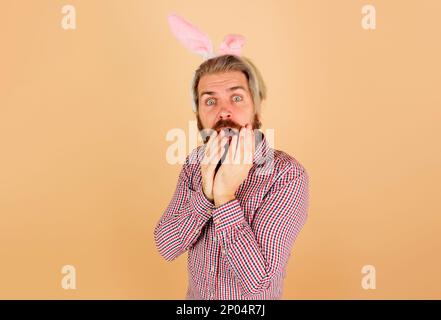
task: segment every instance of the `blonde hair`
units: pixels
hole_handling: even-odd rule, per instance
[[[207,60],[199,66],[199,67],[195,72],[192,83],[193,105],[193,111],[197,113],[199,104],[198,87],[199,82],[203,75],[220,73],[232,71],[240,71],[246,76],[254,105],[255,114],[260,114],[262,101],[266,99],[266,87],[262,77],[259,71],[253,63],[247,58],[234,55],[222,55]]]

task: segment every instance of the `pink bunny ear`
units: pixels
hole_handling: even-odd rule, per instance
[[[219,51],[220,54],[229,54],[241,56],[242,48],[243,47],[245,43],[245,39],[242,35],[234,34],[228,34],[224,39],[220,46]]]
[[[202,32],[196,27],[187,21],[183,18],[175,14],[170,14],[168,17],[168,21],[172,32],[177,39],[188,49],[194,53],[198,54],[202,56],[206,59],[213,55],[213,48],[212,43],[208,36]]]

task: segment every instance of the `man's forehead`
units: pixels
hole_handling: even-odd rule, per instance
[[[200,80],[198,86],[198,92],[207,91],[211,91],[215,92],[218,91],[227,90],[231,88],[241,87],[248,91],[248,84],[246,76],[242,72],[238,71],[233,71],[229,72],[220,73],[204,75]]]

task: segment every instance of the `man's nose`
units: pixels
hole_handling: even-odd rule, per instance
[[[232,105],[227,102],[223,102],[221,105],[220,111],[219,114],[219,119],[230,119],[232,116]]]

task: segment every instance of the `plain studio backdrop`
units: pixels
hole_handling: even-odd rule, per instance
[[[440,197],[441,163],[440,140],[441,72],[441,42],[440,1],[369,1],[376,8],[376,30],[362,29],[362,8],[367,2],[358,0],[320,1],[212,1],[73,0],[69,2],[76,9],[76,30],[65,30],[61,26],[65,1],[47,0],[35,1],[1,0],[0,13],[0,298],[115,299],[184,299],[187,284],[186,253],[171,263],[162,259],[156,251],[153,236],[154,226],[172,198],[181,165],[166,162],[166,153],[171,144],[165,137],[173,128],[188,131],[189,121],[194,120],[189,93],[191,76],[202,60],[188,51],[171,35],[166,18],[171,11],[180,14],[198,26],[212,38],[216,49],[227,33],[241,33],[248,39],[243,53],[259,67],[268,86],[268,99],[263,111],[263,130],[275,129],[274,147],[290,154],[304,165],[310,175],[310,205],[308,222],[296,240],[288,266],[283,299],[340,299],[441,298],[441,206]],[[376,289],[364,290],[362,268],[367,264],[376,268]],[[62,288],[62,267],[73,266],[76,272],[76,290]]]

